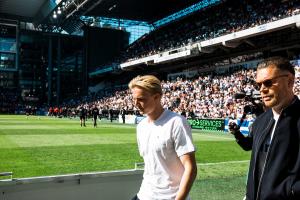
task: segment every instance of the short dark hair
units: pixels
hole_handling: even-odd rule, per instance
[[[273,66],[283,71],[287,71],[295,75],[295,71],[294,67],[287,58],[282,57],[278,56],[274,56],[276,57],[271,57],[264,60],[260,63],[258,64],[257,69],[258,70],[260,69],[270,67],[268,66]]]

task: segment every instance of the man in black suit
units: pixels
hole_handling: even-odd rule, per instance
[[[257,70],[256,82],[259,88],[263,103],[267,109],[264,113],[258,116],[251,128],[250,137],[242,137],[238,129],[233,126],[230,129],[235,136],[239,134],[238,142],[245,150],[252,150],[250,165],[247,184],[246,200],[271,200],[300,199],[300,111],[300,100],[294,94],[293,89],[295,77],[295,71],[293,66],[287,59],[280,57],[272,57],[264,61],[258,65]]]

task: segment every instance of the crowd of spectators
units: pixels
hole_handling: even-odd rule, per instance
[[[262,0],[244,1],[226,0],[216,5],[208,7],[183,18],[157,28],[153,31],[143,36],[130,45],[125,51],[121,52],[119,56],[115,58],[113,63],[108,62],[96,70],[99,70],[108,66],[114,66],[115,69],[118,64],[128,61],[134,60],[163,52],[169,50],[186,46],[193,43],[207,40],[260,25],[294,15],[300,14],[300,2],[296,0]]]
[[[162,80],[163,94],[162,103],[165,109],[171,110],[185,116],[187,118],[240,118],[244,111],[244,107],[253,103],[247,98],[235,98],[240,94],[244,94],[248,97],[252,97],[259,92],[256,90],[254,78],[256,74],[255,69],[249,69],[241,68],[232,73],[217,75],[218,74],[202,75],[198,75],[191,79],[183,77],[178,77],[172,80]],[[128,89],[123,90],[111,91],[104,96],[95,94],[75,99],[70,100],[58,107],[53,107],[45,109],[45,113],[48,109],[50,115],[55,116],[76,117],[77,112],[79,107],[84,106],[87,111],[87,116],[95,105],[99,110],[99,117],[110,118],[117,118],[123,108],[127,114],[139,114],[133,104],[131,95]],[[9,102],[13,105],[1,105],[2,113],[13,113],[18,109],[17,96],[13,93],[2,90],[1,97],[2,103]],[[300,98],[300,66],[295,67],[296,77],[294,90],[296,95]],[[26,107],[26,112],[34,110]],[[11,101],[6,101],[8,97]],[[30,115],[35,113],[28,112]],[[252,118],[252,115],[247,116]]]
[[[133,43],[126,51],[121,54],[123,61],[128,61],[151,55],[153,55],[166,50],[185,46],[192,43],[206,40],[245,29],[281,19],[293,15],[300,14],[300,2],[295,0],[285,1],[287,0],[275,0],[277,1],[265,0],[241,1],[228,0],[212,7],[209,7],[194,14],[178,21],[156,29]]]
[[[123,62],[159,53],[166,50],[185,46],[192,43],[207,40],[274,21],[294,15],[300,14],[300,2],[295,0],[276,0],[274,1],[268,0],[240,1],[228,0],[216,5],[205,9],[172,23],[158,28],[136,41],[121,55]],[[258,92],[255,88],[254,80],[255,74],[255,70],[251,69],[243,69],[233,73],[220,75],[212,75],[199,76],[193,79],[178,78],[172,81],[168,80],[162,82],[164,93],[162,101],[164,108],[172,110],[181,114],[189,118],[238,118],[242,116],[245,106],[251,103],[248,98],[239,99],[234,98],[236,94],[243,93],[250,95]],[[85,104],[86,109],[95,105],[101,110],[120,110],[124,108],[128,111],[137,112],[132,104],[132,99],[128,90],[116,91],[112,96],[102,98]],[[297,72],[295,86],[295,94],[300,96],[300,86],[299,67],[296,67]],[[237,60],[231,60],[232,63],[246,61],[247,57],[236,57]],[[256,59],[261,55],[254,55]]]
[[[259,94],[254,80],[256,75],[255,69],[239,69],[233,73],[218,75],[200,75],[192,79],[178,78],[172,81],[166,80],[162,81],[163,94],[162,103],[164,108],[171,110],[185,116],[187,118],[231,118],[236,119],[242,116],[244,112],[244,106],[252,104],[251,98],[235,98],[240,94],[245,94],[246,97],[252,97],[256,94]],[[122,109],[126,110],[127,114],[138,114],[138,112],[132,103],[132,97],[129,90],[123,90],[121,91],[117,91],[110,96],[101,98],[94,101],[84,103],[71,108],[75,113],[77,107],[84,106],[88,111],[92,109],[95,104],[103,115],[108,116],[109,110],[113,110],[116,116]],[[300,98],[300,66],[296,66],[295,94]],[[252,112],[248,117],[255,117]]]

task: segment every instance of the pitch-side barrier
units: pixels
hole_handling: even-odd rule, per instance
[[[12,174],[4,172],[9,178],[5,180],[0,180],[0,200],[55,200],[65,200],[69,199],[76,200],[112,200],[131,199],[138,191],[142,180],[143,170],[137,169],[128,170],[105,172],[76,174],[55,176],[51,176],[28,178],[21,178],[15,179],[11,177]]]

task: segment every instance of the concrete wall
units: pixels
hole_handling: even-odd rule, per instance
[[[138,192],[142,179],[143,170],[129,170],[125,171],[107,172],[95,173],[77,174],[58,176],[38,177],[32,178],[16,179],[0,181],[0,200],[70,200],[91,200],[95,199],[100,200],[129,200]]]

